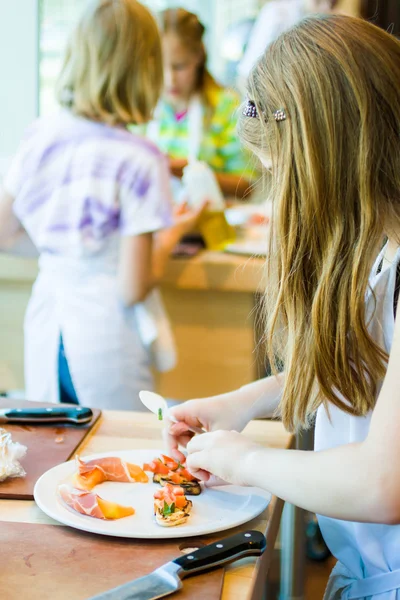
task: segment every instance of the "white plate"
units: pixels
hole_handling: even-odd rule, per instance
[[[255,204],[249,203],[247,204],[236,204],[232,207],[225,209],[225,216],[229,224],[234,227],[246,225],[250,219],[254,215],[259,215],[268,216],[267,204]]]
[[[135,515],[112,521],[106,521],[79,514],[64,504],[57,494],[58,484],[67,483],[76,471],[75,461],[70,461],[54,467],[42,475],[35,485],[34,498],[40,509],[50,517],[64,524],[81,530],[104,535],[131,538],[161,539],[190,537],[222,531],[245,523],[261,514],[270,502],[270,494],[257,488],[248,488],[236,486],[227,486],[203,489],[201,495],[191,497],[193,504],[191,516],[186,525],[169,528],[162,528],[155,523],[153,515],[153,493],[160,486],[152,483],[149,477],[149,484],[104,482],[94,489],[103,499],[135,507]],[[135,464],[141,465],[152,460],[161,454],[161,450],[133,450],[110,452],[84,457],[87,461],[97,457],[116,456]]]
[[[263,242],[256,240],[240,240],[224,247],[224,252],[241,255],[255,257],[266,257],[268,250],[268,242]]]

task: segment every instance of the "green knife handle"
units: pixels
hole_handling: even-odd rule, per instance
[[[93,418],[93,413],[91,409],[86,407],[79,407],[63,405],[55,405],[52,407],[34,407],[12,408],[3,412],[5,417],[11,422],[49,423],[56,422],[72,422],[77,424],[89,422]]]
[[[182,569],[181,577],[193,574],[199,571],[221,565],[246,556],[260,556],[264,551],[266,547],[266,540],[264,535],[258,531],[252,530],[239,533],[203,547],[191,553],[176,559],[172,561]]]

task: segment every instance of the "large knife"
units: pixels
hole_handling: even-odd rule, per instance
[[[171,594],[182,588],[182,579],[187,576],[195,574],[204,570],[221,565],[246,556],[260,556],[266,548],[266,539],[262,533],[252,530],[234,535],[199,549],[187,555],[178,558],[162,566],[148,575],[91,598],[90,600],[154,600]]]
[[[63,423],[84,424],[90,422],[93,416],[93,412],[90,408],[74,406],[54,405],[54,407],[4,408],[0,410],[0,423],[44,424],[49,423]]]

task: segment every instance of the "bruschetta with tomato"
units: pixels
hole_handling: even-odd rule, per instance
[[[163,488],[156,491],[154,495],[154,513],[157,524],[164,527],[171,527],[181,525],[187,522],[192,508],[192,502],[186,498],[183,487],[166,484]]]
[[[143,465],[143,470],[153,472],[153,482],[158,483],[164,486],[168,484],[182,487],[187,495],[199,495],[201,492],[201,487],[199,481],[186,469],[184,465],[165,455],[161,455],[161,458],[157,458],[150,462]]]

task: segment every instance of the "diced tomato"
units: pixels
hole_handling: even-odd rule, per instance
[[[167,475],[170,469],[159,460],[156,459],[151,462],[143,465],[143,470],[152,472],[156,474]]]
[[[196,479],[186,468],[182,467],[177,470],[177,471],[182,477],[188,481],[192,481],[196,480]]]
[[[154,499],[164,500],[168,503],[176,502],[175,501],[177,497],[184,497],[184,491],[181,487],[169,484],[166,484],[164,487],[158,490],[154,494]],[[170,500],[172,502],[167,502]]]
[[[184,497],[186,496],[177,496],[175,500],[175,506],[178,508],[184,508],[187,504],[187,499]]]
[[[183,468],[180,468],[175,471],[170,471],[167,476],[166,478],[170,481],[175,484],[182,484],[186,482],[197,481],[195,477],[191,475],[191,473],[186,469],[182,467]]]
[[[168,480],[176,484],[181,484],[182,482],[182,478],[180,474],[175,472],[173,472],[171,471],[168,475]]]
[[[167,484],[164,488],[165,492],[169,495],[174,496],[181,496],[185,493],[183,488],[181,487],[169,484]]]
[[[173,459],[165,455],[161,455],[163,462],[170,470],[174,470],[178,468],[178,462],[177,462]]]

